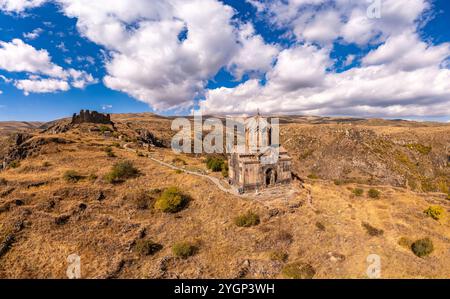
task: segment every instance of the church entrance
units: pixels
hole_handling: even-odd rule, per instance
[[[275,170],[271,168],[270,168],[266,170],[265,177],[265,181],[266,187],[268,186],[272,186],[276,184],[277,179],[277,175]]]

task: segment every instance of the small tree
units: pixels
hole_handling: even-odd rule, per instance
[[[122,161],[115,164],[114,165],[109,173],[105,176],[105,180],[110,183],[118,183],[130,178],[133,178],[139,175],[139,171],[134,166],[132,162],[128,161]]]
[[[425,239],[418,240],[414,242],[411,246],[411,249],[416,256],[420,257],[424,257],[432,253],[434,249],[433,243],[431,239],[427,238],[423,238]]]
[[[163,191],[161,195],[155,203],[155,208],[163,212],[168,213],[176,213],[180,211],[185,208],[189,201],[189,197],[185,195],[176,187],[170,187]]]

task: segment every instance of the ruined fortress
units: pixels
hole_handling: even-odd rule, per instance
[[[79,114],[80,115],[74,114],[73,115],[71,124],[73,125],[76,124],[89,123],[104,124],[109,125],[113,125],[115,124],[111,121],[111,117],[110,114],[106,114],[98,113],[97,111],[81,110]]]

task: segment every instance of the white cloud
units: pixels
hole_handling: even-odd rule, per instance
[[[72,69],[66,70],[52,62],[49,53],[45,50],[38,50],[19,39],[15,39],[9,42],[0,41],[0,68],[9,72],[24,72],[29,74],[29,79],[25,80],[16,80],[14,84],[17,88],[22,90],[27,94],[34,92],[41,93],[59,91],[64,91],[70,88],[69,82],[74,88],[85,88],[86,86],[98,82],[91,75],[83,71]],[[12,81],[2,77],[7,84]],[[50,77],[42,79],[42,76]]]
[[[28,79],[23,80],[19,80],[15,81],[15,86],[20,90],[24,91],[25,96],[31,93],[51,93],[59,91],[68,91],[70,88],[69,84],[66,81],[57,79],[34,79],[32,80]]]
[[[248,23],[243,25],[239,33],[239,37],[238,42],[240,43],[241,47],[232,59],[229,65],[230,70],[234,73],[237,78],[240,79],[244,73],[251,71],[258,72],[263,74],[270,70],[274,61],[278,54],[279,50],[276,46],[267,44],[265,42],[261,36],[256,34],[252,24]]]
[[[0,79],[1,79],[6,83],[11,83],[13,80],[6,77],[2,75],[0,75]]]
[[[10,42],[0,41],[0,68],[10,72],[25,72],[34,73],[61,78],[66,76],[64,70],[59,66],[52,63],[49,53],[45,50],[37,50],[33,47],[25,43],[19,39],[14,39]]]
[[[244,32],[240,32],[233,24],[234,9],[215,0],[198,0],[186,1],[182,0],[154,1],[136,0],[131,4],[126,1],[115,1],[61,0],[63,10],[68,16],[77,18],[77,27],[84,36],[108,49],[110,58],[106,62],[107,75],[104,79],[105,85],[113,89],[125,92],[135,98],[150,104],[157,109],[168,109],[191,105],[194,98],[202,93],[207,80],[211,79],[223,67],[229,67],[238,77],[247,72],[264,72],[270,69],[271,64],[277,52],[276,48],[265,44],[261,38],[253,32],[250,26],[243,26]],[[187,37],[181,41],[178,37],[184,31]]]
[[[38,38],[43,31],[43,29],[39,28],[37,28],[32,31],[27,33],[25,33],[24,32],[23,37],[28,40],[33,40]]]
[[[430,66],[431,65],[438,65],[446,59],[450,54],[450,43],[445,43],[438,46],[429,45],[419,39],[419,37],[414,32],[407,32],[394,36],[390,37],[385,43],[375,50],[371,51],[363,60],[363,65],[388,65],[397,69],[408,71]]]
[[[77,19],[77,27],[80,34],[105,48],[104,62],[107,73],[103,80],[106,87],[124,92],[156,109],[173,109],[191,106],[194,98],[206,96],[200,106],[209,113],[254,113],[259,108],[266,113],[280,112],[291,113],[405,117],[414,116],[450,116],[450,95],[449,44],[432,45],[422,40],[417,31],[425,14],[431,6],[428,0],[382,0],[381,19],[372,19],[367,16],[369,2],[357,0],[249,0],[266,19],[270,26],[287,29],[287,35],[297,40],[292,46],[267,44],[250,23],[242,23],[233,18],[236,11],[218,0],[136,0],[132,1],[88,0],[57,0],[64,14]],[[28,54],[22,55],[2,53],[4,45],[0,43],[0,68],[48,76],[80,88],[96,80],[84,72],[63,69],[53,64],[46,51],[41,51],[38,57],[28,55],[34,51],[16,41],[10,47],[17,47]],[[340,58],[344,67],[353,65],[357,58],[361,65],[337,74],[331,54],[336,41],[342,44],[354,43],[363,47],[377,47],[364,57],[357,53]],[[250,79],[234,88],[205,89],[207,81],[213,78],[221,68],[226,68],[239,80],[244,74],[251,74]],[[27,83],[30,90],[38,90],[50,85],[56,90],[62,90],[64,86],[32,77]]]
[[[41,6],[44,3],[48,1],[46,0],[0,0],[0,10],[7,11],[5,12],[21,13],[28,9],[29,9]]]

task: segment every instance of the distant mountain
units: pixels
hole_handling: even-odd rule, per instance
[[[4,122],[0,122],[0,131],[5,132],[12,132],[30,129],[36,129],[40,127],[43,123],[41,122],[34,122],[14,121],[8,121]]]

